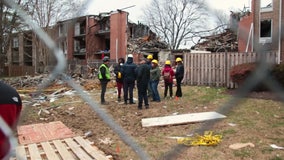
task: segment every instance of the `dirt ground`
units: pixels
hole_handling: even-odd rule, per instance
[[[274,101],[278,97],[269,92],[255,93],[249,94],[253,102],[244,102],[249,104],[242,108],[235,109],[230,113],[230,117],[211,126],[210,130],[223,136],[222,142],[216,146],[211,146],[177,147],[177,141],[168,137],[175,136],[184,136],[195,133],[193,132],[205,123],[198,123],[160,127],[142,127],[141,123],[141,119],[145,118],[178,114],[199,112],[214,111],[224,104],[227,98],[233,95],[234,91],[221,92],[213,99],[202,99],[209,95],[197,95],[201,92],[198,87],[188,86],[183,86],[184,97],[177,99],[163,99],[160,103],[154,102],[150,103],[150,109],[137,110],[137,104],[127,105],[116,102],[117,98],[115,88],[110,84],[107,91],[106,100],[111,104],[101,106],[114,120],[119,125],[149,154],[152,159],[176,159],[185,160],[189,159],[212,160],[223,160],[227,159],[236,160],[259,160],[263,159],[280,160],[284,159],[284,153],[279,150],[275,150],[269,147],[270,142],[275,144],[284,146],[283,126],[284,122],[284,113],[282,105],[279,101]],[[105,124],[97,113],[84,101],[77,94],[64,94],[72,89],[65,84],[53,86],[49,87],[49,91],[43,92],[42,99],[36,99],[31,97],[30,92],[30,88],[21,89],[21,95],[23,98],[25,108],[21,116],[20,125],[57,121],[61,121],[74,132],[78,135],[88,135],[87,138],[108,155],[112,155],[113,159],[118,160],[140,159],[131,148],[123,143],[120,137]],[[268,117],[257,116],[257,113],[269,108],[274,108],[270,122],[279,122],[279,124],[265,128],[268,124],[262,121]],[[85,86],[88,93],[95,101],[99,102],[100,90],[96,87],[90,87],[93,82],[87,82],[90,84]],[[255,147],[246,147],[239,150],[233,150],[228,147],[230,144],[250,142],[255,143]],[[55,101],[51,101],[50,95],[59,89],[63,89],[57,94]],[[256,115],[255,120],[246,120],[252,115]],[[162,86],[160,89],[160,95],[164,95]],[[253,105],[256,109],[248,109],[245,107],[250,107]],[[240,118],[240,113],[244,114],[245,118]],[[267,107],[261,104],[270,103]],[[38,112],[43,109],[49,112]],[[171,158],[171,151],[175,156]],[[233,128],[232,123],[238,126]],[[38,102],[41,105],[33,105]],[[182,150],[182,152],[177,152],[177,150]],[[137,97],[135,89],[135,97]],[[217,94],[213,93],[214,97]]]

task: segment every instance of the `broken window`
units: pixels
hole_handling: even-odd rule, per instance
[[[19,40],[16,36],[14,39],[13,37],[13,48],[18,48],[19,46]]]
[[[74,33],[76,37],[77,36],[86,34],[86,28],[85,30],[86,24],[86,22],[84,21],[80,21],[82,22],[77,22],[75,25]]]
[[[32,38],[32,33],[30,32],[28,32],[24,34],[23,39],[24,46],[23,47],[24,54],[23,56],[24,64],[28,66],[32,66],[33,59],[32,54],[33,49],[32,45],[33,47]]]
[[[63,24],[60,24],[59,27],[59,36],[66,36],[67,32],[67,26]]]
[[[259,0],[261,1],[260,4],[260,8],[261,12],[273,11],[272,10],[272,0]]]
[[[74,50],[75,52],[79,52],[80,50],[80,42],[76,40],[74,42]]]
[[[270,19],[266,19],[268,20],[261,20],[260,23],[260,43],[265,43],[269,42],[268,43],[272,41],[272,20]]]
[[[75,33],[74,32],[75,36],[80,35],[80,23],[76,23],[75,26],[75,31],[74,29]]]

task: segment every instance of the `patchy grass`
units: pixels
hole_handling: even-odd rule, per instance
[[[153,159],[160,159],[168,153],[173,151],[177,157],[171,159],[182,160],[190,160],[194,159],[203,160],[223,160],[227,159],[234,160],[248,159],[267,160],[283,160],[284,156],[283,151],[271,148],[269,144],[275,144],[279,146],[284,146],[284,104],[278,101],[255,98],[244,98],[235,106],[230,110],[226,118],[221,120],[206,129],[223,136],[221,143],[216,146],[199,146],[185,147],[182,152],[174,152],[177,145],[176,140],[169,137],[190,135],[205,124],[204,122],[160,127],[141,127],[141,121],[143,118],[168,116],[168,115],[214,111],[218,110],[226,103],[230,103],[230,100],[233,95],[229,94],[225,88],[204,87],[190,86],[182,86],[183,94],[183,98],[164,99],[159,103],[150,103],[150,109],[137,110],[137,105],[125,105],[115,102],[116,95],[113,94],[114,89],[110,88],[106,98],[111,104],[107,106],[102,106],[111,117],[130,135],[134,138]],[[88,138],[98,147],[105,152],[109,154],[114,155],[114,159],[139,159],[135,153],[126,145],[121,140],[96,114],[86,103],[71,103],[69,102],[80,101],[80,98],[65,96],[56,101],[40,107],[60,106],[53,109],[51,115],[45,116],[46,122],[60,120],[79,135],[90,130],[95,134]],[[38,113],[39,107],[31,107],[22,118],[22,124],[26,124],[42,122]],[[229,149],[229,145],[237,143],[249,143],[253,143],[256,147],[247,147],[236,150]],[[111,146],[99,143],[98,139],[103,139],[108,137],[114,142]],[[63,113],[71,107],[75,107],[73,111],[74,117]],[[94,99],[99,99],[99,90],[92,90],[92,95]],[[116,151],[118,144],[120,147],[120,153]],[[160,87],[160,95],[163,95],[163,89]],[[135,89],[136,98],[137,93]]]

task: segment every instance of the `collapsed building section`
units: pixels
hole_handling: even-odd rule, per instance
[[[238,50],[237,35],[232,30],[228,29],[227,28],[224,32],[217,34],[215,34],[208,36],[201,37],[197,44],[196,45],[192,47],[192,49],[199,50],[215,52],[237,52]]]

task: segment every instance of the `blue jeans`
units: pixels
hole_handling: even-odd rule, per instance
[[[158,87],[159,81],[157,80],[152,81],[151,79],[150,83],[152,91],[152,95],[153,101],[160,101],[160,95],[159,97]]]

